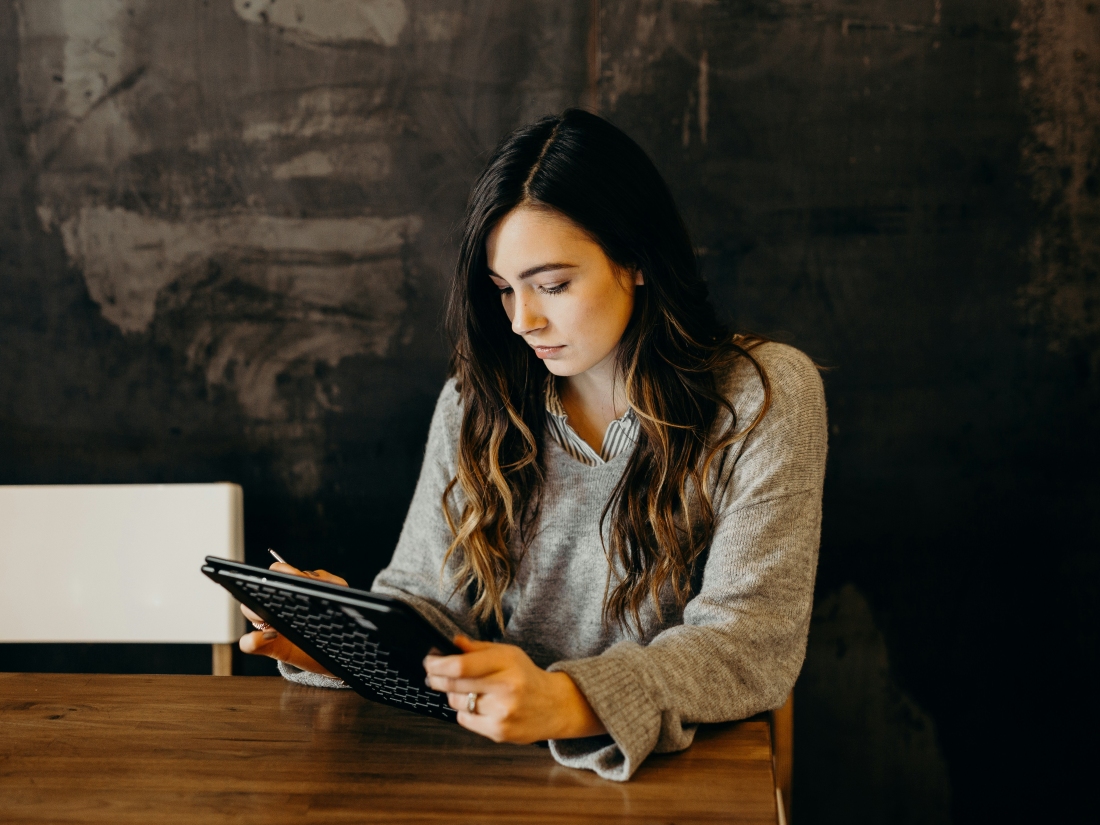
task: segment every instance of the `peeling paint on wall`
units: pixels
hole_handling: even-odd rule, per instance
[[[238,92],[218,84],[204,92],[202,71],[183,53],[148,49],[137,34],[146,17],[152,22],[166,10],[147,0],[46,0],[18,5],[21,103],[30,132],[30,152],[38,168],[38,214],[45,229],[59,231],[72,265],[80,272],[103,317],[128,336],[153,336],[186,357],[186,364],[204,374],[208,387],[229,391],[249,419],[254,443],[281,455],[288,488],[305,496],[320,477],[318,463],[325,434],[314,422],[340,406],[333,400],[340,389],[313,378],[318,366],[333,368],[349,356],[386,356],[408,313],[407,254],[424,222],[419,215],[287,215],[285,187],[372,187],[391,176],[394,140],[404,128],[401,116],[384,106],[385,86],[328,84],[241,96],[214,121],[201,101]],[[270,25],[285,35],[319,44],[363,42],[393,46],[407,26],[408,11],[400,0],[288,3],[221,1],[229,19]],[[194,10],[178,6],[170,10],[193,26]],[[432,31],[443,37],[444,16]]]
[[[379,108],[384,99],[380,91],[358,88],[324,87],[301,92],[283,105],[272,105],[274,100],[258,101],[259,105],[246,108],[241,114],[241,139],[248,143],[262,143],[278,138],[289,138],[303,140],[336,135],[354,139],[377,138],[391,132],[397,124],[390,118],[363,113]]]
[[[371,218],[294,220],[262,216],[236,216],[176,223],[115,208],[87,207],[60,225],[66,249],[83,273],[93,300],[100,305],[104,317],[129,334],[147,331],[154,318],[159,293],[186,273],[205,266],[207,261],[231,255],[241,259],[261,257],[292,265],[303,256],[324,259],[384,261],[399,254],[404,243],[419,230],[421,223],[415,216],[393,219]],[[384,351],[385,345],[372,346],[372,350]],[[385,287],[392,292],[397,284]]]
[[[363,141],[355,143],[338,144],[324,150],[314,150],[295,156],[272,167],[272,176],[276,181],[302,177],[353,179],[365,181],[380,181],[390,176],[392,167],[392,151],[388,143]]]
[[[371,42],[389,46],[395,46],[409,19],[404,0],[266,0],[232,0],[234,11],[247,22],[273,26],[304,37],[307,41],[323,44],[339,44],[353,42]]]
[[[126,20],[133,11],[143,6],[142,0],[26,0],[20,3],[20,33],[23,40],[53,41],[60,46],[56,61],[48,68],[56,72],[43,79],[52,108],[60,109],[68,119],[78,119],[84,116],[126,76],[127,68],[123,55],[126,49]]]
[[[1014,25],[1019,34],[1017,57],[1020,65],[1020,87],[1029,115],[1031,134],[1022,149],[1024,165],[1031,177],[1031,193],[1040,212],[1040,220],[1028,242],[1027,250],[1032,266],[1031,282],[1022,290],[1019,304],[1028,321],[1040,327],[1055,352],[1084,352],[1090,363],[1092,380],[1100,382],[1100,6],[1081,0],[1053,3],[1042,0],[1021,0],[1019,15]]]
[[[424,9],[417,15],[415,27],[418,36],[428,43],[438,43],[447,42],[457,37],[462,28],[465,19],[461,12],[446,9],[432,10]]]
[[[312,381],[316,363],[335,368],[344,358],[362,355],[385,357],[400,330],[408,305],[405,295],[408,287],[400,252],[421,227],[420,218],[285,219],[266,216],[232,216],[176,223],[115,208],[85,208],[60,226],[66,249],[85,277],[91,298],[99,304],[104,317],[128,334],[147,334],[158,316],[177,329],[170,345],[184,348],[189,366],[202,371],[208,386],[229,391],[254,424],[248,429],[256,444],[296,458],[279,462],[287,485],[296,495],[310,495],[320,477],[315,455],[304,444],[322,444],[325,432],[316,425],[323,412],[340,410],[334,394],[340,389]],[[316,386],[312,395],[291,402],[280,393],[280,381],[299,371]],[[278,421],[293,425],[291,429],[270,426]]]
[[[45,166],[61,149],[74,148],[93,163],[113,163],[145,147],[140,137],[129,127],[117,96],[125,94],[145,71],[131,50],[128,38],[132,16],[143,9],[145,0],[27,0],[17,5],[21,58],[19,73],[23,114],[31,130],[31,149]]]
[[[610,111],[614,110],[621,96],[646,90],[649,77],[648,67],[662,58],[666,50],[674,46],[676,30],[672,20],[672,4],[658,0],[641,0],[637,4],[601,9],[601,31],[606,31],[616,38],[625,41],[611,49],[601,46],[600,64],[601,68],[601,96],[606,100]]]

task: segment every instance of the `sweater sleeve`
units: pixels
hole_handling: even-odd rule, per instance
[[[554,757],[566,766],[592,769],[606,779],[627,780],[650,753],[681,750],[691,745],[697,724],[740,719],[782,705],[801,669],[807,640],[818,551],[827,435],[824,395],[820,377],[811,361],[795,349],[768,343],[753,351],[770,379],[773,399],[763,419],[739,444],[733,466],[726,468],[716,493],[717,522],[699,590],[684,608],[683,623],[660,632],[648,645],[626,640],[593,657],[556,663],[549,668],[569,674],[609,732],[606,736],[550,742]],[[739,421],[752,420],[763,396],[757,379],[757,388],[737,410]]]
[[[452,580],[453,569],[443,570],[443,556],[452,539],[441,505],[443,492],[454,474],[457,439],[461,420],[460,397],[452,379],[445,386],[437,402],[430,427],[425,456],[416,488],[394,555],[389,565],[378,574],[371,587],[372,591],[395,597],[414,608],[448,638],[460,633],[478,639],[476,629],[468,622],[469,606],[462,593],[452,593],[448,581]],[[343,680],[305,671],[280,661],[279,672],[289,680],[312,687],[347,688]]]

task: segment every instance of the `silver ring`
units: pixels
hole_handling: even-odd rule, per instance
[[[472,692],[468,694],[466,708],[469,713],[476,714],[476,707],[479,696],[477,693]]]

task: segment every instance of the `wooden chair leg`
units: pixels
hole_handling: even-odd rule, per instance
[[[212,644],[212,673],[216,676],[232,676],[233,644]]]
[[[772,711],[772,735],[777,793],[782,802],[785,816],[781,816],[781,821],[791,823],[791,791],[793,767],[793,692],[781,708]]]

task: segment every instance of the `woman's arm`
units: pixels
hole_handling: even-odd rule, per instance
[[[700,589],[684,610],[683,624],[667,629],[646,646],[623,641],[596,657],[556,663],[549,670],[569,674],[611,736],[594,739],[551,741],[555,757],[566,765],[593,769],[606,778],[627,779],[650,752],[679,750],[691,744],[696,723],[739,719],[783,704],[802,666],[811,609],[819,539],[826,444],[825,406],[821,382],[810,360],[789,347],[766,345],[756,350],[772,381],[772,406],[758,427],[750,433],[719,491],[717,528],[709,552]]]

